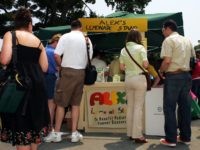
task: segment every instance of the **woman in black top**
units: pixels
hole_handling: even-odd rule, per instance
[[[49,114],[47,96],[45,91],[45,87],[43,71],[45,73],[48,67],[48,63],[46,54],[45,49],[40,41],[37,37],[32,34],[32,22],[31,15],[30,11],[24,8],[20,8],[17,12],[15,18],[16,35],[17,57],[17,68],[21,74],[25,75],[29,77],[31,83],[29,96],[23,100],[17,110],[14,114],[2,113],[0,115],[2,122],[2,127],[0,130],[0,140],[4,142],[10,142],[13,146],[16,145],[16,150],[37,150],[37,146],[41,141],[42,136],[46,135],[47,129],[49,122]],[[12,37],[11,32],[7,32],[4,36],[2,49],[0,57],[0,62],[8,67],[12,67]],[[26,108],[25,111],[22,109]]]

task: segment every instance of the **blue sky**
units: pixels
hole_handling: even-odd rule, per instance
[[[183,13],[183,17],[185,36],[187,37],[192,41],[193,45],[197,45],[198,42],[196,41],[200,40],[200,12],[196,10],[200,9],[200,1],[198,0],[152,0],[146,8],[145,10],[147,14],[160,13],[170,13],[181,12]],[[95,0],[97,1],[95,5],[93,5],[89,4],[88,6],[99,15],[107,15],[115,11],[110,8],[112,7],[107,7],[105,2],[103,1],[105,0]]]

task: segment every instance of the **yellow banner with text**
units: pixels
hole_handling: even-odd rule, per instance
[[[80,18],[80,20],[82,24],[83,32],[128,32],[133,29],[137,29],[141,32],[143,32],[147,31],[148,27],[147,26],[147,19],[145,18]]]

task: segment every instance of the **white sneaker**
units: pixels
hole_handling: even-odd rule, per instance
[[[72,133],[71,138],[71,142],[78,142],[82,140],[83,139],[83,135],[77,131],[76,131]]]
[[[50,132],[47,137],[44,138],[44,141],[47,142],[59,142],[63,139],[61,138],[62,132]]]
[[[160,140],[160,144],[165,145],[171,147],[176,147],[176,143],[172,143],[167,141],[166,140],[165,138],[161,138]]]

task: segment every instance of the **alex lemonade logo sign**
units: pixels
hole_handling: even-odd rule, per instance
[[[86,32],[128,32],[132,29],[137,29],[141,32],[143,32],[147,31],[147,19],[145,18],[81,18],[80,20],[82,23],[83,31]]]
[[[97,103],[98,101],[99,105],[109,105],[122,104],[126,104],[127,102],[125,95],[126,97],[126,95],[124,91],[123,92],[119,91],[109,91],[104,92],[95,92],[90,95],[90,106],[94,106],[96,101]]]
[[[88,119],[89,122],[88,123],[89,127],[96,127],[115,128],[125,128],[126,124],[126,109],[127,105],[126,94],[124,90],[119,90],[121,89],[115,90],[108,90],[93,91],[87,92],[87,97],[89,101],[87,101]]]

